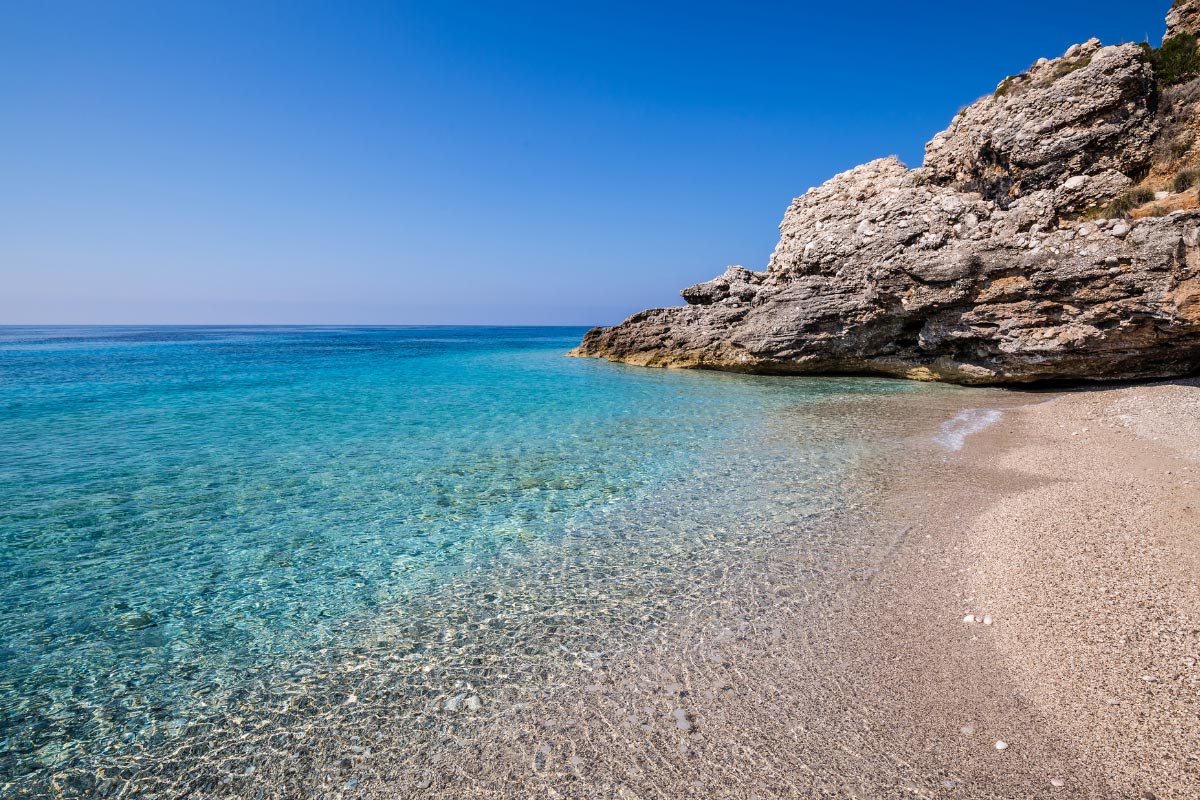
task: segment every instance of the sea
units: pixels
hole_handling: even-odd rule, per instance
[[[557,678],[556,659],[635,648],[683,610],[715,606],[734,581],[754,580],[757,566],[785,547],[811,554],[813,583],[871,571],[895,542],[874,528],[848,529],[845,522],[878,502],[879,476],[910,456],[916,440],[937,451],[937,426],[969,406],[967,390],[877,378],[763,377],[705,371],[655,370],[565,356],[586,329],[534,327],[2,327],[0,331],[0,785],[8,795],[102,795],[129,785],[148,764],[180,763],[176,780],[194,779],[197,757],[178,744],[226,735],[238,724],[267,730],[304,728],[331,706],[358,702],[366,674],[377,686],[402,673],[389,688],[395,709],[411,701],[420,720],[436,710],[486,706],[513,686],[543,690]],[[504,669],[440,678],[438,664],[466,650],[504,663]]]

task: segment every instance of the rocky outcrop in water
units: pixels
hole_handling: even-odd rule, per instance
[[[783,218],[780,241],[763,273],[731,266],[724,275],[681,292],[688,306],[640,312],[616,327],[591,330],[575,353],[649,366],[708,368],[767,373],[872,373],[969,383],[1165,377],[1200,370],[1200,217],[1192,182],[1178,180],[1158,194],[1146,182],[1163,171],[1163,160],[1185,158],[1188,146],[1164,144],[1166,128],[1175,143],[1200,121],[1190,92],[1174,88],[1167,103],[1147,49],[1139,45],[1105,46],[1092,39],[1003,82],[994,93],[970,106],[927,145],[924,167],[910,170],[892,157],[853,169],[796,199]],[[1171,24],[1183,31],[1200,27],[1200,2],[1176,3]]]

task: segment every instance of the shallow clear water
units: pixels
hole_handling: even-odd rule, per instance
[[[9,779],[78,764],[191,720],[217,698],[332,646],[349,647],[378,634],[380,620],[422,615],[431,639],[446,639],[436,615],[461,620],[486,601],[469,595],[481,586],[510,587],[535,616],[540,602],[582,620],[603,610],[596,593],[617,578],[627,590],[614,607],[644,606],[630,617],[605,609],[603,625],[636,638],[653,615],[713,585],[713,565],[743,563],[777,543],[810,536],[814,548],[842,547],[831,559],[845,560],[849,545],[820,538],[818,519],[856,502],[855,467],[876,443],[853,432],[870,426],[873,398],[954,390],[872,379],[768,379],[715,373],[648,370],[562,357],[584,330],[539,328],[0,328],[0,774]],[[565,575],[551,602],[543,591],[552,573]]]

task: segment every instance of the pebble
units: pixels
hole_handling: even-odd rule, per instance
[[[1052,778],[1050,781],[1051,785],[1057,788],[1063,787],[1066,781],[1061,778]]]
[[[687,712],[680,708],[676,708],[671,712],[675,720],[677,728],[681,731],[688,732],[692,731],[694,725]]]
[[[994,745],[997,750],[1002,751],[1008,748],[1008,743],[1002,740],[998,740]]]
[[[974,615],[968,614],[963,619],[963,623],[974,623],[975,619]]]
[[[465,700],[466,709],[473,712],[478,711],[482,708],[482,701],[478,696],[472,695]]]
[[[991,616],[984,616],[982,622],[986,625],[991,625],[993,621]]]

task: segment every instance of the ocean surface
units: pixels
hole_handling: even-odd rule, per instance
[[[585,640],[598,649],[633,646],[683,605],[704,605],[776,547],[809,547],[825,563],[865,569],[888,542],[836,536],[835,519],[872,500],[868,463],[882,453],[903,453],[911,427],[880,419],[880,403],[902,395],[953,405],[955,389],[879,379],[763,378],[697,371],[658,371],[563,357],[581,339],[583,328],[0,328],[0,787],[44,783],[168,745],[229,712],[231,699],[272,689],[347,654],[387,650],[382,660],[452,658],[455,642],[470,628],[478,646],[545,664],[547,655]],[[481,619],[500,619],[509,597],[522,618],[559,621],[523,628],[520,641],[493,637],[480,645]],[[261,725],[302,725],[304,713],[255,705]],[[505,671],[507,682],[549,680],[554,670]],[[455,701],[451,688],[421,686],[431,704]],[[322,683],[322,696],[335,696],[337,684]]]

